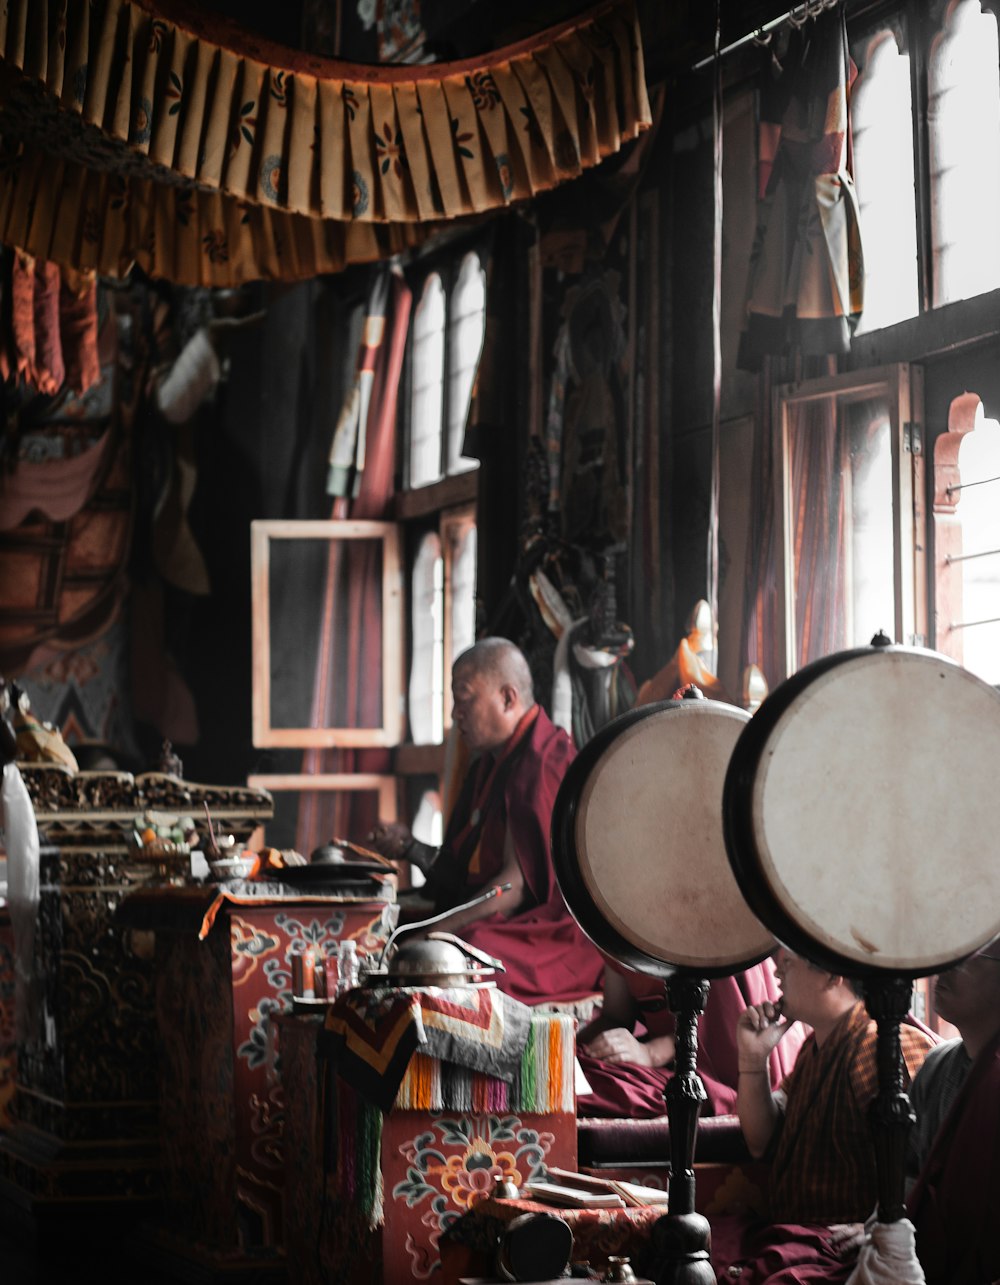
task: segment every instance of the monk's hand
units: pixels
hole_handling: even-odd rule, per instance
[[[391,860],[403,859],[414,838],[408,828],[400,822],[384,822],[378,821],[365,840],[379,854]]]
[[[749,1006],[739,1017],[736,1028],[739,1069],[741,1073],[766,1072],[769,1055],[783,1037],[791,1024],[781,1016],[779,1007],[769,1000],[760,1004]]]
[[[833,1224],[828,1227],[828,1243],[831,1250],[844,1260],[852,1258],[858,1253],[866,1238],[866,1228],[864,1223],[848,1223],[846,1224]]]
[[[649,1049],[630,1032],[623,1028],[613,1028],[599,1034],[583,1048],[591,1056],[612,1064],[627,1063],[644,1066],[652,1066],[653,1062]]]

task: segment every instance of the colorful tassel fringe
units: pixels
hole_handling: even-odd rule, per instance
[[[572,1017],[547,1014],[534,1017],[519,1068],[511,1083],[418,1053],[412,1057],[396,1098],[395,1108],[407,1110],[460,1110],[484,1113],[512,1110],[545,1114],[574,1109],[573,1063],[575,1023]]]

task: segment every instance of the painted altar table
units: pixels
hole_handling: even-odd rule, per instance
[[[283,1266],[285,1107],[274,1018],[292,1007],[292,958],[308,949],[335,954],[342,939],[354,938],[360,957],[381,949],[391,926],[393,886],[385,886],[382,897],[334,895],[257,880],[217,886],[147,889],[132,894],[119,916],[123,925],[155,933],[155,1007],[159,1044],[159,1092],[164,1198],[160,1251],[220,1271],[255,1264]]]
[[[394,1285],[441,1276],[441,1236],[491,1190],[498,1175],[519,1184],[540,1173],[543,1162],[573,1169],[576,1161],[576,1127],[573,1073],[575,1022],[562,1014],[537,1014],[492,988],[367,991],[361,987],[331,1006],[327,1018],[299,1014],[280,1018],[281,1072],[286,1098],[286,1242],[289,1278],[301,1285]]]

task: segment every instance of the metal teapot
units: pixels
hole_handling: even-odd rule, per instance
[[[455,935],[443,932],[431,932],[424,938],[404,942],[396,947],[388,962],[388,978],[391,984],[402,985],[455,987],[490,979],[498,971],[506,971],[501,961],[473,947]]]
[[[400,926],[390,935],[375,967],[366,974],[365,984],[369,986],[431,986],[454,987],[490,981],[495,973],[506,971],[502,961],[479,950],[451,933],[431,932],[420,938],[400,943],[399,939],[405,934],[419,932],[459,911],[476,905],[500,893],[496,888],[462,905],[424,920]]]

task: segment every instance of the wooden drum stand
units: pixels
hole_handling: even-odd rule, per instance
[[[773,950],[776,941],[748,908],[727,858],[722,826],[721,799],[729,759],[749,716],[735,707],[702,700],[677,700],[639,708],[609,723],[580,753],[564,779],[553,813],[553,858],[561,890],[577,922],[602,951],[632,969],[663,979],[676,1021],[676,1069],[665,1091],[671,1150],[670,1212],[658,1222],[654,1236],[660,1257],[657,1285],[714,1285],[707,1220],[695,1212],[694,1150],[697,1121],[706,1095],[697,1068],[697,1023],[707,1001],[710,978],[727,976],[757,964]]]
[[[995,785],[1000,745],[1000,694],[941,654],[893,646],[880,634],[870,647],[833,654],[802,669],[773,692],[744,729],[733,752],[724,787],[724,832],[733,870],[747,902],[770,931],[796,953],[828,971],[863,980],[868,1010],[878,1023],[878,1093],[871,1110],[878,1179],[878,1220],[889,1224],[904,1217],[905,1156],[913,1116],[905,1090],[899,1028],[908,1011],[913,978],[940,972],[970,955],[1000,933],[1000,867],[995,854],[995,837],[1000,831],[1000,794]]]

